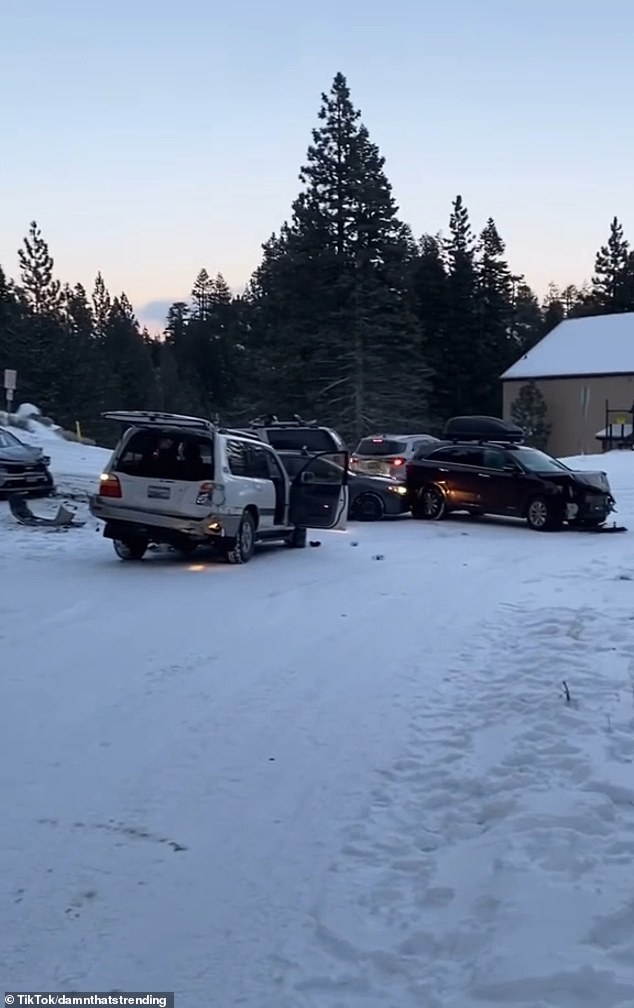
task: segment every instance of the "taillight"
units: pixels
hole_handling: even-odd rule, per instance
[[[406,461],[406,459],[401,457],[398,457],[391,460],[390,464],[397,467],[404,465],[405,465]]]
[[[210,482],[206,482],[201,484],[200,484],[197,497],[196,498],[196,505],[204,505],[210,503],[214,485]]]
[[[120,482],[116,475],[103,473],[100,477],[100,480],[98,492],[98,496],[112,498],[121,498],[122,494]]]

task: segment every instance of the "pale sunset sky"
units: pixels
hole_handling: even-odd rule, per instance
[[[3,0],[0,16],[0,80],[3,95],[0,157],[0,263],[12,278],[18,275],[17,250],[33,218],[51,247],[58,279],[91,287],[99,269],[111,293],[127,292],[141,321],[160,330],[167,304],[188,296],[199,268],[222,273],[238,293],[260,260],[262,242],[288,217],[323,92],[339,70],[347,76],[353,99],[383,156],[401,216],[416,233],[446,231],[452,198],[462,193],[476,231],[492,215],[507,245],[509,264],[543,296],[550,280],[562,286],[591,278],[595,251],[608,237],[610,219],[617,215],[634,242],[632,41],[634,16],[633,0],[532,0],[324,0],[309,4],[287,0],[228,2],[112,0],[97,5],[78,0]]]

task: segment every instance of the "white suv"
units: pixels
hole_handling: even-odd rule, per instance
[[[440,445],[440,440],[432,435],[422,434],[375,434],[362,439],[355,449],[350,461],[351,470],[357,473],[386,476],[404,480],[406,463],[410,461],[421,447],[435,444]]]
[[[105,523],[103,535],[112,540],[118,557],[127,560],[141,560],[150,543],[168,544],[187,554],[201,544],[215,544],[231,563],[245,563],[252,557],[256,541],[280,541],[299,549],[306,545],[306,528],[344,528],[348,506],[348,489],[335,466],[331,479],[324,479],[322,466],[317,469],[314,463],[326,453],[306,458],[306,464],[291,480],[274,449],[254,433],[218,427],[202,418],[147,411],[118,411],[104,413],[103,418],[122,423],[127,427],[100,479],[98,490],[89,500],[90,513]],[[346,472],[346,453],[328,453]]]

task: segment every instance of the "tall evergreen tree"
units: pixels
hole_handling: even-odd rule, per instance
[[[595,274],[592,281],[591,301],[601,312],[614,313],[634,310],[634,258],[630,253],[629,242],[624,238],[623,228],[617,217],[613,217],[610,227],[610,234],[606,245],[601,247],[595,258]]]
[[[427,420],[427,371],[423,363],[419,327],[411,309],[409,283],[415,247],[408,229],[401,223],[384,168],[384,161],[352,103],[345,76],[337,73],[329,94],[323,94],[319,122],[299,177],[304,188],[293,204],[292,220],[265,245],[263,266],[257,272],[250,293],[259,304],[253,316],[259,322],[263,353],[272,352],[268,375],[287,409],[326,416],[354,439],[369,428],[391,425],[419,425]]]
[[[448,318],[449,314],[449,289],[448,276],[443,256],[443,244],[440,236],[426,234],[420,239],[418,253],[414,261],[412,271],[412,295],[414,312],[421,327],[422,346],[425,360],[431,372],[430,411],[434,427],[440,430],[446,406],[445,383],[445,364],[449,350]]]
[[[35,314],[43,314],[54,315],[60,304],[60,283],[54,277],[54,260],[36,222],[32,221],[30,226],[28,236],[24,238],[23,247],[18,252],[21,279],[20,290],[31,311]]]
[[[542,336],[546,335],[550,332],[566,318],[566,308],[560,292],[556,285],[552,283],[549,286],[547,295],[544,301],[542,312],[543,318]]]
[[[480,384],[480,362],[476,359],[479,326],[477,312],[478,280],[475,255],[475,243],[468,212],[460,194],[453,201],[449,224],[449,236],[445,241],[444,249],[448,276],[448,298],[447,337],[442,364],[437,373],[436,382],[436,396],[444,418],[459,414],[473,412],[478,400],[475,390]]]
[[[516,359],[533,347],[543,337],[543,314],[538,298],[527,284],[520,278],[514,283],[513,296],[513,311],[512,332],[513,354]]]
[[[493,219],[489,218],[480,236],[478,247],[477,274],[477,311],[479,330],[474,348],[477,376],[473,389],[475,411],[500,415],[501,407],[501,392],[500,375],[517,358],[517,347],[514,336],[515,309],[514,302],[516,284],[522,278],[514,278],[504,257],[505,247]]]
[[[60,283],[54,278],[54,260],[36,222],[32,222],[27,236],[18,252],[20,271],[20,282],[16,289],[22,303],[28,335],[22,367],[20,386],[21,398],[36,403],[44,412],[54,415],[67,407],[67,396],[64,343],[64,334]]]

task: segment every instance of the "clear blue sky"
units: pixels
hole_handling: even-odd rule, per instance
[[[616,213],[634,243],[632,35],[634,31],[633,0],[531,0],[319,0],[246,0],[242,2],[114,0],[98,4],[77,0],[3,0],[0,21],[0,82],[3,97],[0,154],[0,262],[11,276],[17,276],[17,250],[32,218],[37,220],[51,248],[60,280],[91,286],[99,269],[113,294],[125,289],[143,321],[157,314],[150,304],[187,297],[199,268],[221,273],[239,290],[259,262],[261,244],[283,222],[299,189],[298,175],[321,99],[338,70],[347,76],[355,104],[384,156],[400,212],[416,234],[446,229],[452,197],[461,192],[477,229],[492,215],[507,245],[510,263],[542,295],[551,280],[563,286],[591,277],[594,254]]]

